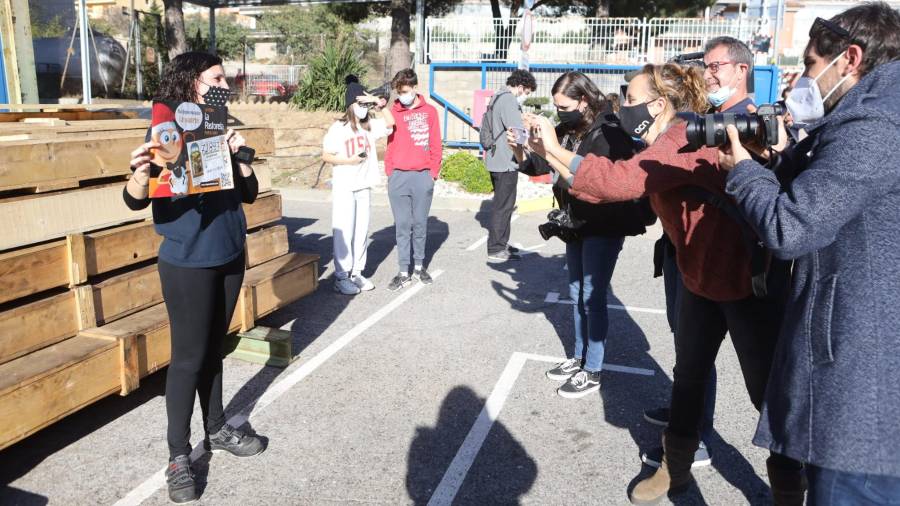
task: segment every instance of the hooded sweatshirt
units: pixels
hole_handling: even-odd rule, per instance
[[[413,171],[428,170],[433,178],[437,178],[440,171],[442,155],[442,145],[438,115],[436,109],[431,105],[427,103],[422,95],[417,95],[416,101],[409,107],[404,106],[396,99],[393,105],[391,111],[396,124],[393,131],[388,137],[387,149],[385,155],[385,172],[389,177],[394,170],[409,170]]]

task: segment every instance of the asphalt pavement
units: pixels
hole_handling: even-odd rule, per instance
[[[292,249],[320,253],[322,276],[319,291],[267,317],[261,324],[291,330],[295,361],[284,370],[226,359],[224,381],[227,416],[248,423],[269,441],[265,453],[246,459],[196,452],[195,468],[203,491],[201,505],[476,504],[627,504],[627,490],[653,470],[640,464],[639,452],[659,445],[660,429],[642,420],[642,411],[668,402],[674,358],[673,339],[666,322],[662,280],[652,278],[652,250],[660,228],[625,241],[610,289],[610,327],[602,391],[578,400],[561,399],[543,373],[572,348],[572,307],[568,302],[564,244],[557,239],[543,241],[537,231],[545,213],[522,213],[513,223],[512,241],[527,251],[522,260],[500,264],[486,263],[486,213],[435,207],[429,220],[427,269],[436,277],[433,285],[414,284],[395,293],[385,289],[397,270],[391,209],[373,206],[367,274],[377,289],[352,297],[333,292],[329,202],[285,199],[284,214]],[[168,504],[162,471],[167,459],[164,395],[165,371],[142,380],[140,389],[126,397],[110,396],[0,453],[0,504]],[[770,502],[764,463],[767,453],[749,443],[758,417],[746,393],[733,348],[726,342],[718,358],[718,395],[712,467],[695,470],[698,486],[672,501],[677,504],[764,504]],[[202,432],[197,405],[193,422],[194,444]]]

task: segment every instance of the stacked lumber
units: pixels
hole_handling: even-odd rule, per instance
[[[130,211],[122,201],[130,151],[143,142],[146,120],[106,120],[121,124],[99,125],[102,121],[39,127],[43,140],[0,140],[0,191],[0,218],[5,228],[0,240],[0,450],[110,394],[126,395],[139,387],[141,379],[168,364],[170,357],[169,323],[158,276],[156,257],[161,238],[156,234],[148,210]],[[255,203],[244,206],[248,227],[246,254],[247,270],[230,331],[249,331],[262,317],[316,290],[318,280],[318,255],[288,252],[287,228],[277,224],[282,214],[281,195],[273,191],[264,160],[255,165],[261,192]],[[247,127],[241,131],[260,156],[272,153],[274,144],[272,129]]]

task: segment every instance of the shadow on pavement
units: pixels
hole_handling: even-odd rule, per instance
[[[12,487],[6,486],[0,487],[0,504],[12,506],[43,506],[49,503],[49,498],[36,494]]]
[[[440,482],[484,406],[485,400],[477,396],[470,388],[459,386],[451,391],[443,401],[435,427],[417,427],[415,436],[409,449],[406,485],[409,496],[416,505],[426,505]],[[532,487],[537,475],[537,465],[524,448],[508,431],[502,423],[495,421],[482,448],[477,455],[452,504],[465,505],[498,505],[519,504],[521,497]]]
[[[672,386],[670,378],[650,354],[650,345],[640,325],[625,311],[609,309],[609,331],[606,343],[605,363],[648,369],[655,373],[651,376],[640,376],[608,370],[603,373],[603,384],[600,394],[605,422],[616,427],[627,429],[636,446],[633,461],[621,463],[633,467],[640,472],[625,488],[627,493],[642,479],[652,474],[656,470],[640,463],[640,453],[661,446],[660,429],[644,421],[643,410],[668,404]],[[497,295],[508,301],[512,309],[528,313],[542,313],[552,325],[567,356],[572,356],[574,344],[573,305],[544,301],[548,291],[558,291],[560,300],[567,300],[568,273],[563,268],[566,260],[560,256],[550,257],[527,255],[522,260],[490,265],[496,270],[508,274],[515,285],[511,288],[500,282],[493,281],[492,285]],[[756,474],[752,465],[732,446],[715,433],[711,447],[714,467],[732,486],[741,491],[749,502],[754,504],[768,501],[768,487]],[[676,504],[706,504],[700,488],[694,486],[686,492],[670,499]],[[610,289],[608,305],[625,306]],[[694,471],[702,488],[703,476],[709,470],[699,469]]]

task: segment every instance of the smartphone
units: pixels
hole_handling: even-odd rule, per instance
[[[515,137],[515,141],[517,145],[523,145],[527,143],[529,135],[528,131],[524,128],[516,127],[510,127],[510,130],[514,133]]]

